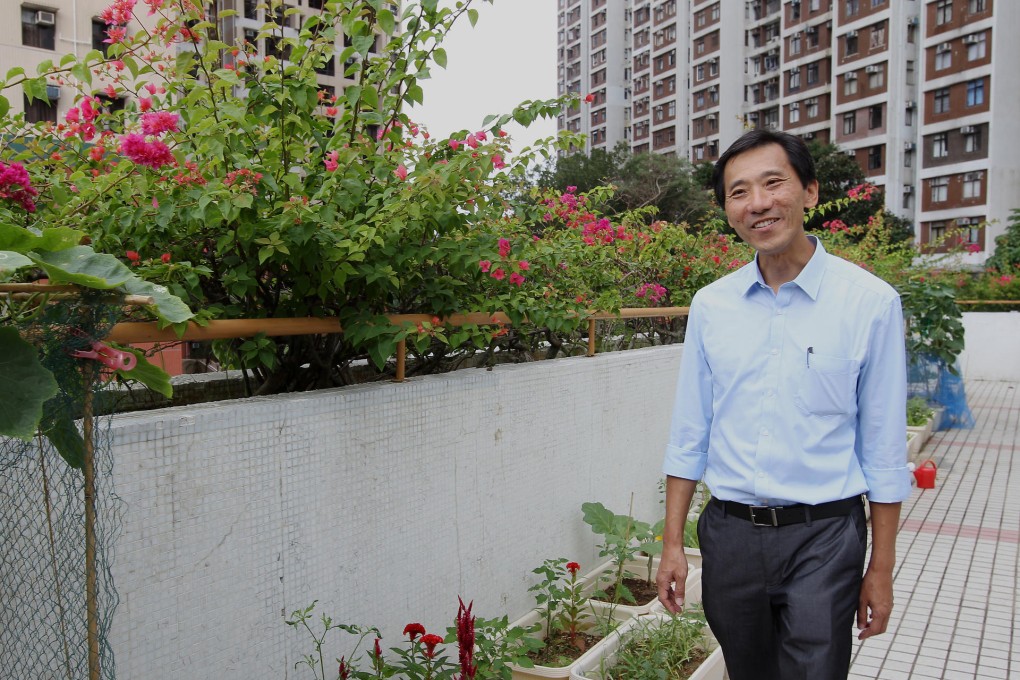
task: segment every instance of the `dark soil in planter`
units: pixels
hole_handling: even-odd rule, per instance
[[[700,666],[707,658],[708,654],[699,650],[693,656],[691,660],[683,664],[676,670],[676,674],[668,677],[668,680],[683,680],[689,678]]]
[[[599,598],[619,604],[635,605],[643,605],[653,601],[658,598],[658,593],[657,588],[654,582],[650,584],[644,579],[624,577],[623,583],[634,597],[634,603],[622,596],[614,597],[616,589],[614,584],[607,589],[607,598]]]
[[[536,665],[555,667],[568,666],[599,641],[604,636],[585,633],[577,634],[573,643],[568,635],[560,633],[545,640],[545,646],[541,649],[529,654],[528,658]]]

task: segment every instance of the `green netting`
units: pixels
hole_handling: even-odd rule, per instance
[[[14,678],[89,679],[88,608],[86,593],[86,551],[84,471],[70,467],[48,438],[40,435],[32,442],[0,438],[0,602],[0,676]],[[117,316],[120,308],[94,298],[55,302],[38,308],[39,314],[25,322],[26,313],[4,315],[39,349],[41,360],[59,382],[61,391],[45,407],[55,420],[65,413],[73,419],[66,420],[78,436],[84,431],[82,417],[86,394],[100,390],[99,363],[69,356],[73,350],[86,348],[92,339],[104,337]],[[96,627],[98,634],[99,678],[115,678],[113,653],[107,640],[118,599],[111,576],[114,540],[120,526],[120,502],[112,488],[112,459],[110,443],[110,416],[94,418],[92,444],[95,475],[95,529]],[[5,312],[11,312],[10,297],[6,302]]]

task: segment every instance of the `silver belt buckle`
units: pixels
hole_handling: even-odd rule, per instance
[[[776,514],[776,508],[767,506],[749,506],[752,524],[761,527],[779,527]]]

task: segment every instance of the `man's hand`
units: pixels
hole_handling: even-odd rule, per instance
[[[862,585],[857,615],[857,626],[860,631],[858,639],[863,640],[869,637],[886,632],[893,605],[893,588],[891,571],[869,567],[865,574]]]
[[[669,612],[675,614],[680,613],[683,609],[685,594],[685,584],[689,568],[688,561],[681,545],[679,549],[671,548],[664,549],[656,575],[656,582],[658,590],[658,599]]]

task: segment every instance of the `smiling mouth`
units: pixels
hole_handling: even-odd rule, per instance
[[[750,229],[754,230],[763,229],[768,227],[779,221],[779,218],[770,218],[768,219],[762,220],[753,224]]]

